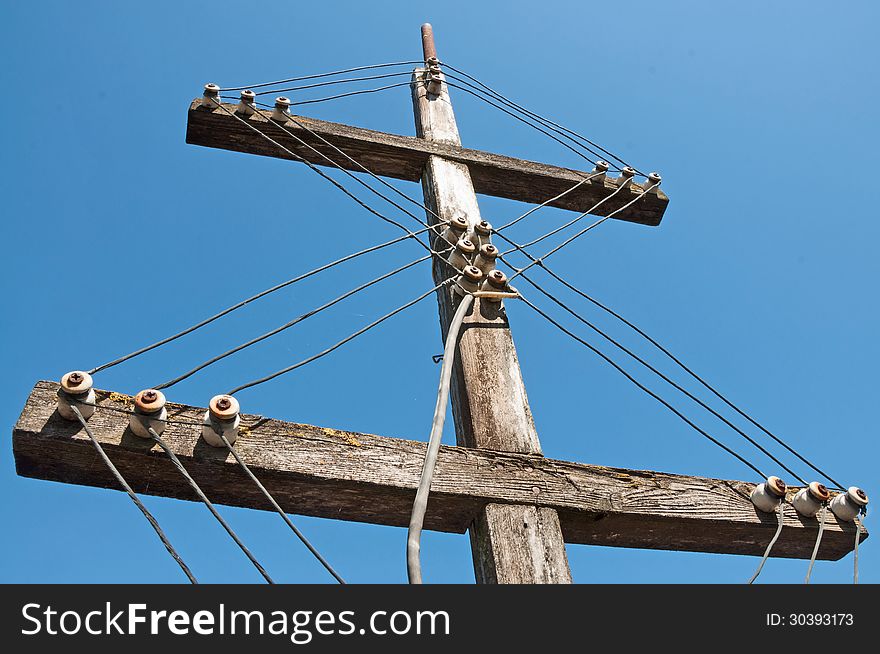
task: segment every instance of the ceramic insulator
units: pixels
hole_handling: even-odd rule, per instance
[[[456,247],[450,252],[448,259],[449,264],[458,271],[463,271],[466,266],[470,265],[476,251],[475,245],[469,239],[461,239],[456,243]]]
[[[255,93],[250,90],[242,90],[240,94],[240,101],[235,111],[235,113],[245,117],[248,117],[254,114],[256,110],[255,103]]]
[[[167,418],[166,400],[164,394],[154,389],[147,389],[138,393],[134,399],[135,408],[129,419],[129,425],[132,432],[137,436],[148,439],[152,437],[148,429],[153,429],[156,433],[161,435],[165,429]]]
[[[237,439],[240,422],[240,409],[238,401],[229,395],[219,395],[212,398],[208,408],[203,417],[202,436],[207,443],[215,447],[226,447],[220,436],[221,433],[233,445]]]
[[[205,107],[214,108],[220,103],[220,88],[217,84],[209,83],[204,86],[203,96],[201,102],[201,106]]]
[[[784,497],[786,489],[785,483],[779,477],[771,476],[766,481],[756,485],[751,494],[750,499],[757,509],[766,512],[771,513],[775,511]]]
[[[811,482],[807,488],[802,489],[796,493],[791,503],[799,514],[806,517],[814,517],[819,511],[824,503],[830,499],[830,494],[827,488],[823,485],[817,482]]]
[[[276,99],[273,111],[271,115],[271,119],[282,123],[286,122],[290,116],[290,107],[291,103],[288,97],[280,96],[276,98]]]
[[[59,415],[68,420],[79,420],[71,408],[71,404],[75,404],[83,417],[87,419],[93,415],[96,409],[94,405],[96,399],[91,375],[81,371],[72,371],[67,373],[62,377],[58,393],[57,408]]]
[[[838,494],[831,502],[830,507],[835,516],[842,521],[849,522],[853,521],[868,504],[868,496],[863,490],[854,486],[848,489],[845,493]]]

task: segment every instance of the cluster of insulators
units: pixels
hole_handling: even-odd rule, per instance
[[[224,438],[231,445],[236,441],[240,423],[240,407],[238,401],[230,395],[218,395],[211,398],[202,420],[202,436],[207,443],[215,447],[225,447]],[[96,398],[91,375],[81,371],[72,371],[62,376],[57,397],[57,411],[63,418],[75,421],[79,419],[72,407],[76,407],[82,417],[87,420],[93,415],[96,409]],[[134,407],[129,416],[129,428],[134,435],[147,439],[153,438],[152,431],[159,436],[163,433],[168,422],[165,394],[155,389],[145,389],[136,394],[133,399]]]
[[[450,267],[459,273],[454,288],[459,294],[478,294],[490,301],[500,301],[505,293],[515,293],[508,285],[507,276],[500,270],[496,268],[496,260],[500,254],[498,248],[491,243],[492,225],[484,220],[471,225],[464,215],[459,215],[438,225],[434,248],[448,263]]]
[[[647,175],[645,181],[640,183],[635,182],[636,170],[629,166],[624,166],[617,177],[609,177],[607,175],[610,165],[607,161],[600,160],[595,163],[595,167],[590,171],[588,179],[590,183],[595,184],[604,185],[606,178],[620,187],[631,187],[636,183],[636,191],[640,185],[643,192],[657,194],[662,178],[658,172],[652,172]]]
[[[790,502],[798,514],[805,517],[815,517],[823,506],[828,506],[839,520],[845,522],[851,522],[867,510],[868,496],[862,489],[855,486],[849,487],[847,491],[834,494],[824,485],[814,481],[795,493]],[[784,481],[775,476],[770,476],[767,480],[755,486],[751,494],[751,500],[757,509],[768,513],[776,511],[780,505],[785,500],[788,489]]]

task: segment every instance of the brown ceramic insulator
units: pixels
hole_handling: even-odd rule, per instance
[[[483,277],[483,274],[481,270],[475,266],[471,265],[465,267],[463,271],[463,275],[469,280],[477,283],[481,281]]]
[[[769,491],[778,497],[784,497],[787,489],[785,482],[778,477],[774,476],[770,476],[767,481],[767,485],[766,486]]]
[[[809,488],[809,492],[812,497],[820,502],[827,502],[832,496],[826,486],[818,482],[811,482],[808,487]]]
[[[212,417],[218,420],[231,420],[239,413],[240,409],[238,401],[233,397],[229,395],[217,395],[212,398],[208,407]]]
[[[61,379],[60,386],[65,393],[76,395],[86,393],[92,388],[93,382],[91,375],[82,371],[72,371],[65,374]]]
[[[163,393],[154,389],[146,389],[141,391],[135,396],[134,401],[135,406],[138,411],[145,414],[150,414],[159,412],[166,405],[166,399]]]
[[[500,291],[504,291],[507,284],[507,276],[500,270],[496,269],[489,274],[487,278],[490,285],[494,288]]]

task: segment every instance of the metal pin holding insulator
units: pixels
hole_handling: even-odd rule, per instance
[[[271,117],[272,120],[283,123],[288,121],[290,117],[290,107],[291,103],[290,99],[284,96],[280,96],[276,98],[274,108]]]
[[[660,174],[656,172],[652,172],[647,175],[646,181],[642,185],[646,192],[651,193],[657,193],[662,179]]]
[[[212,398],[203,417],[202,436],[207,443],[215,447],[226,447],[220,435],[221,433],[228,441],[231,446],[237,439],[240,422],[240,406],[237,400],[229,395],[217,395]]]
[[[590,173],[592,183],[603,184],[610,166],[608,162],[603,160],[596,161],[594,169]]]
[[[830,493],[826,486],[818,482],[811,482],[807,487],[802,489],[796,493],[792,501],[792,504],[797,512],[804,517],[813,517],[818,513],[821,508],[831,497]]]
[[[486,296],[481,295],[482,298],[491,302],[501,302],[502,298],[498,296],[491,295],[491,293],[505,293],[509,291],[507,284],[508,280],[504,272],[498,269],[494,269],[486,274],[480,288],[481,293],[486,293]]]
[[[149,430],[153,430],[160,435],[164,432],[167,421],[166,399],[163,393],[154,389],[146,389],[139,392],[134,399],[134,412],[130,415],[129,424],[131,431],[137,436],[148,439],[152,437]]]
[[[755,507],[761,511],[771,513],[775,511],[784,498],[787,488],[785,482],[778,477],[774,476],[769,476],[767,480],[755,486],[751,493],[750,498]]]
[[[476,266],[468,265],[463,270],[462,274],[458,277],[454,286],[454,291],[460,295],[467,293],[474,293],[479,291],[483,277],[483,273]]]
[[[256,96],[252,90],[242,90],[240,93],[240,102],[236,108],[235,113],[246,118],[252,115],[256,112],[255,100]]]
[[[220,103],[220,88],[217,84],[209,83],[204,86],[203,96],[201,100],[201,106],[213,109]]]
[[[458,241],[466,237],[468,226],[468,221],[464,216],[459,215],[454,217],[449,221],[445,223],[439,239],[435,249],[444,254],[448,254],[455,246]]]
[[[67,373],[61,378],[59,390],[57,394],[57,410],[62,417],[68,420],[76,421],[78,418],[70,406],[74,404],[86,420],[94,414],[96,407],[94,406],[96,398],[91,375],[82,371],[72,371]]]
[[[490,242],[491,235],[493,230],[492,226],[488,221],[482,220],[474,225],[472,230],[468,235],[468,239],[472,241],[478,249]]]
[[[621,171],[619,177],[616,178],[616,181],[619,186],[623,187],[631,185],[631,184],[636,173],[634,169],[626,165]]]
[[[449,253],[448,260],[449,264],[457,271],[462,271],[467,266],[471,264],[476,251],[476,247],[469,239],[463,238],[458,241],[454,249]]]
[[[496,269],[496,260],[500,253],[495,245],[490,243],[486,243],[480,247],[473,264],[480,269],[486,277]]]
[[[864,511],[868,503],[868,495],[860,488],[852,486],[844,493],[839,493],[831,502],[830,507],[835,516],[840,520],[847,522],[852,522],[860,513]]]

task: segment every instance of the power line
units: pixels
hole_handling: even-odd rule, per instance
[[[395,83],[373,88],[353,91],[300,101],[291,102],[289,106],[296,106],[319,103],[357,95],[374,93],[395,88],[399,88],[410,85],[410,82]],[[273,109],[274,105],[255,101],[254,104],[261,107],[269,109]],[[236,101],[240,99],[233,96],[223,95],[219,95],[221,99]]]
[[[451,277],[414,299],[388,313],[319,353],[311,356],[297,363],[277,371],[269,375],[238,386],[226,394],[233,395],[241,391],[269,381],[277,377],[292,371],[327,355],[357,337],[395,315],[412,306],[453,281],[454,277]]]
[[[359,77],[333,80],[298,86],[275,89],[271,89],[255,93],[256,97],[273,93],[282,93],[305,90],[333,85],[349,83],[354,83],[379,79],[385,79],[405,75],[410,76],[410,71],[404,71],[400,72],[386,73],[383,74]]]
[[[514,274],[509,278],[511,280],[544,260],[581,236],[596,227],[639,200],[659,184],[655,183],[645,188],[641,193],[631,200],[617,209],[611,212],[602,218],[576,234],[570,237],[557,246],[538,258],[533,260],[522,269],[515,269]],[[615,193],[620,190],[621,186]]]
[[[152,437],[166,453],[173,464],[185,479],[193,490],[215,518],[269,584],[275,583],[263,567],[219,513],[196,482],[186,470],[174,452],[153,428],[148,426],[147,429]]]
[[[521,300],[558,329],[583,345],[599,356],[622,374],[636,386],[659,402],[696,431],[734,457],[748,467],[762,478],[767,476],[762,471],[749,461],[699,427],[676,409],[668,402],[642,384],[608,356],[586,341],[567,329],[521,295]]]
[[[413,584],[422,584],[420,553],[420,541],[429,494],[441,441],[447,409],[450,383],[458,338],[464,318],[473,303],[474,295],[466,294],[462,298],[448,328],[437,398],[430,435],[422,470],[413,505],[408,529],[407,548],[407,567],[409,582]]]
[[[598,172],[588,176],[588,177],[579,181],[568,189],[557,195],[528,210],[516,218],[501,226],[494,229],[494,233],[499,233],[511,227],[538,210],[547,206],[551,203],[562,198],[596,177],[604,173]]]
[[[670,359],[689,375],[697,381],[737,413],[763,432],[813,470],[830,481],[840,490],[843,486],[776,435],[735,404],[702,377],[695,372],[673,353],[635,324],[623,316],[565,280],[542,263],[542,269],[564,286],[579,295],[624,324],[644,338],[651,344]]]
[[[299,323],[372,286],[429,259],[431,255],[426,255],[369,281],[348,291],[328,302],[303,314],[292,320],[274,329],[213,357],[182,374],[168,381],[153,387],[157,390],[162,390],[173,386],[209,366],[225,358],[254,345],[294,326]]]
[[[713,408],[681,386],[648,362],[617,341],[595,325],[580,315],[564,303],[556,298],[535,282],[524,275],[521,277],[534,288],[613,345],[636,361],[717,418],[740,435],[784,470],[804,485],[808,483],[757,442]]]
[[[271,494],[252,472],[249,467],[241,458],[222,430],[216,433],[247,475],[269,501],[275,510],[297,537],[331,575],[341,584],[346,584],[343,579],[310,542],[305,536],[294,524],[286,513],[280,506]]]
[[[409,234],[405,235],[345,256],[269,288],[245,299],[173,335],[88,371],[91,375],[119,364],[171,342],[191,333],[242,307],[263,297],[348,261],[393,245],[410,238]],[[433,229],[429,227],[413,233],[420,234]]]
[[[596,148],[606,155],[624,166],[632,167],[639,175],[646,175],[616,155],[591,140],[564,126],[540,115],[516,103],[469,74],[445,62],[442,65],[471,81],[507,105],[539,121],[549,128],[558,133],[562,132],[568,134],[569,140],[576,142],[580,141],[579,145],[591,152],[583,143]],[[475,88],[472,84],[454,75],[449,76]],[[619,170],[620,166],[614,166]]]
[[[293,77],[271,82],[260,83],[247,86],[227,87],[219,89],[222,91],[232,91],[259,88],[300,81],[311,79],[316,79],[365,70],[376,69],[407,65],[423,64],[425,62],[418,60],[374,64],[348,68],[330,72]]]
[[[614,196],[627,186],[620,185],[615,191],[600,200],[589,209],[579,214],[578,216],[564,224],[525,244],[519,245],[502,236],[502,239],[514,245],[515,248],[501,254],[506,255],[516,250],[522,251],[525,248],[536,244],[575,224],[594,211],[605,202]],[[602,223],[611,216],[606,216],[601,219],[581,233],[585,233]]]
[[[94,435],[75,403],[71,402],[69,406],[81,424],[92,444],[107,467],[116,479],[119,484],[142,513],[158,536],[169,553],[182,570],[192,584],[197,584],[198,582],[169,540],[152,514],[143,504],[117,468],[111,461],[100,443]]]
[[[780,500],[777,512],[778,520],[778,525],[773,537],[771,539],[767,546],[760,562],[756,570],[748,582],[749,585],[753,584],[761,572],[763,567],[767,560],[773,547],[777,541],[783,528],[784,518],[783,508],[785,503]]]

